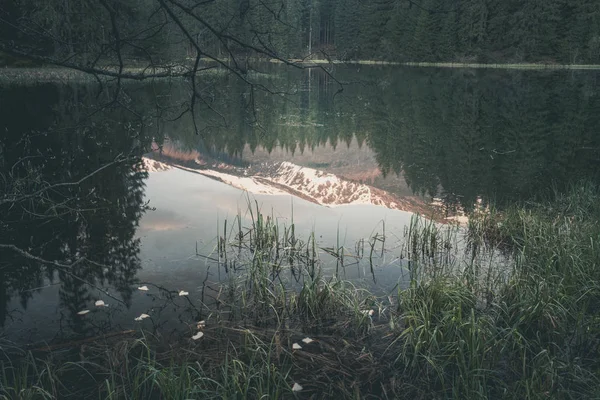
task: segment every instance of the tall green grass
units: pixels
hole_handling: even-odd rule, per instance
[[[223,254],[214,259],[230,276],[219,295],[219,306],[209,317],[202,339],[196,341],[186,338],[176,343],[145,333],[138,338],[98,342],[60,354],[3,353],[0,371],[0,398],[46,399],[69,398],[154,399],[218,398],[223,399],[339,398],[492,399],[543,399],[600,398],[600,190],[592,185],[578,185],[566,193],[554,193],[548,200],[514,206],[506,210],[485,209],[472,213],[468,228],[440,225],[415,216],[402,237],[403,261],[410,271],[407,284],[399,285],[395,296],[381,298],[349,282],[324,276],[314,232],[304,241],[299,239],[294,224],[282,226],[272,214],[264,216],[257,203],[249,203],[249,226],[243,225],[241,213],[233,223],[223,223],[216,250]],[[383,247],[385,235],[374,234],[368,241],[373,254],[375,243]],[[364,241],[356,246],[356,257],[365,257]],[[292,392],[295,382],[304,389]],[[301,341],[308,336],[315,341],[307,343]]]
[[[469,227],[467,253],[472,254],[474,248],[499,248],[510,262],[482,265],[485,257],[462,260],[469,267],[460,269],[458,273],[426,273],[413,280],[409,288],[399,292],[399,319],[402,323],[395,343],[402,347],[395,364],[411,377],[408,388],[418,395],[445,398],[596,398],[599,394],[598,388],[600,373],[600,306],[600,250],[597,245],[600,234],[600,195],[596,186],[576,186],[568,194],[554,194],[551,200],[519,206],[501,212],[492,210],[472,216]]]

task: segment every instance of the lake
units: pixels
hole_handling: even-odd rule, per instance
[[[175,336],[191,322],[208,316],[239,265],[219,247],[234,245],[239,231],[248,232],[260,213],[284,229],[294,228],[294,236],[309,244],[314,239],[323,275],[340,277],[385,294],[404,281],[407,270],[406,235],[417,214],[457,231],[470,211],[493,204],[499,209],[545,196],[579,181],[598,181],[600,173],[600,88],[598,72],[485,70],[350,66],[336,66],[331,75],[320,69],[294,70],[268,65],[246,77],[253,85],[215,71],[202,77],[195,101],[188,81],[176,80],[124,84],[117,92],[113,82],[43,80],[33,83],[0,78],[0,246],[0,338],[23,344],[53,342],[134,328],[141,323]],[[142,312],[151,316],[147,321],[134,321]],[[284,282],[293,286],[295,277],[289,273]],[[100,299],[109,307],[94,305]]]

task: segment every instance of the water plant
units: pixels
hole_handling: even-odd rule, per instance
[[[135,335],[106,337],[61,352],[25,351],[3,344],[0,398],[84,398],[137,399],[226,398],[243,399],[266,398],[440,398],[473,399],[599,398],[600,394],[600,271],[597,267],[600,261],[600,191],[593,185],[578,185],[567,193],[555,193],[548,199],[497,211],[492,208],[472,213],[468,228],[436,224],[416,216],[406,229],[402,247],[410,272],[407,282],[388,298],[324,273],[313,231],[305,242],[300,240],[293,224],[282,227],[273,215],[264,216],[255,202],[246,228],[241,213],[233,224],[222,224],[224,243],[219,250],[229,253],[226,257],[211,257],[220,268],[227,267],[228,280],[223,283],[217,309],[178,340],[140,330]]]

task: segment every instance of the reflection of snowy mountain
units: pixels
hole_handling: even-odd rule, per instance
[[[164,163],[150,158],[144,157],[142,158],[143,168],[143,169],[147,171],[148,172],[157,172],[164,171],[168,170],[172,168],[170,165]]]
[[[381,190],[369,186],[365,184],[353,182],[339,177],[335,175],[314,169],[300,166],[287,162],[282,162],[279,167],[270,177],[266,178],[277,184],[299,193],[317,203],[328,206],[333,206],[347,204],[366,204],[381,205],[388,208],[397,209],[399,206],[392,196]]]
[[[164,160],[170,164],[149,158],[144,158],[144,166],[150,172],[164,171],[172,167],[171,166],[207,176],[251,193],[277,195],[290,194],[318,204],[330,207],[349,204],[368,204],[382,206],[389,208],[431,214],[431,209],[424,202],[415,197],[401,197],[371,186],[339,177],[333,174],[287,162],[277,163],[262,163],[249,168],[239,168],[221,163],[211,166],[203,165],[196,160],[181,162],[169,156]]]
[[[342,143],[335,146],[329,143],[325,143],[313,148],[307,149],[296,148],[295,152],[278,146],[272,149],[266,149],[260,146],[254,149],[247,146],[244,150],[241,157],[251,165],[257,165],[265,163],[275,164],[276,163],[289,162],[293,164],[326,172],[350,181],[365,183],[371,187],[380,189],[403,198],[408,197],[417,197],[409,187],[402,174],[396,174],[392,173],[384,175],[380,169],[375,153],[366,145],[360,142],[354,137],[351,141]],[[421,195],[421,200],[426,200]]]

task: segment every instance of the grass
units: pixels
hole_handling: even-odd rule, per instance
[[[510,255],[511,263],[492,274],[482,265],[477,268],[465,268],[412,281],[409,289],[399,293],[399,307],[404,325],[396,342],[403,347],[397,361],[411,376],[412,388],[417,394],[427,397],[421,390],[444,397],[461,398],[598,398],[600,325],[597,315],[600,297],[599,251],[596,242],[600,238],[599,217],[599,195],[597,187],[581,185],[566,194],[554,194],[553,200],[514,207],[501,213],[494,211],[472,216],[468,234],[471,253],[474,246],[502,246],[502,252]]]
[[[243,224],[241,212],[231,224],[223,223],[215,260],[231,277],[218,297],[219,305],[207,320],[203,337],[195,342],[188,337],[176,342],[140,331],[136,338],[115,338],[48,354],[5,349],[0,374],[0,398],[42,398],[179,399],[191,398],[250,399],[312,398],[373,399],[411,398],[418,399],[543,399],[600,398],[600,217],[600,189],[592,185],[578,185],[566,193],[554,193],[548,200],[518,205],[506,210],[484,209],[472,214],[467,229],[440,225],[415,216],[402,237],[402,254],[410,272],[407,285],[399,285],[396,295],[380,297],[335,277],[325,278],[318,255],[327,251],[320,249],[311,233],[306,241],[299,239],[293,223],[285,227],[272,215],[263,215],[257,203],[248,203],[249,227]],[[376,244],[383,246],[385,235],[375,234],[369,239],[357,245],[356,256],[368,259]],[[291,390],[296,383],[303,387],[300,391]],[[312,343],[301,341],[310,336]]]

